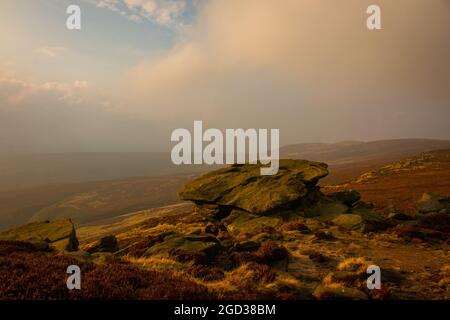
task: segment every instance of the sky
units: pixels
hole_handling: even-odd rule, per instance
[[[192,129],[194,120],[203,120],[205,128],[279,128],[281,144],[405,138],[427,138],[450,139],[450,0],[338,0],[98,0],[2,0],[0,6],[0,153],[96,152],[119,151],[167,151],[171,150],[170,133],[177,128]],[[366,26],[367,8],[372,3],[381,7],[382,30],[369,31]],[[81,30],[68,30],[66,9],[71,3],[81,7]]]

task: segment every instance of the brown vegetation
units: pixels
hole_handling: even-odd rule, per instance
[[[362,200],[366,202],[371,202],[376,204],[378,210],[384,210],[392,207],[402,212],[412,215],[416,212],[415,202],[419,200],[423,193],[432,191],[444,195],[450,195],[450,150],[442,150],[438,151],[428,152],[415,157],[391,164],[374,171],[365,174],[346,183],[334,186],[326,186],[325,191],[333,192],[339,190],[344,190],[353,189],[360,192]]]
[[[74,258],[60,255],[49,255],[38,251],[34,246],[25,243],[0,241],[0,299],[135,299],[211,299],[215,298],[214,294],[206,287],[169,271],[146,271],[124,262],[118,262],[101,265],[79,261]],[[83,277],[81,290],[68,290],[66,286],[66,268],[73,264],[79,265],[82,271]]]

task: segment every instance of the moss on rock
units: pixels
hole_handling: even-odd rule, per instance
[[[222,206],[229,206],[241,209],[257,215],[262,215],[277,209],[284,208],[299,201],[308,194],[309,189],[316,184],[319,179],[324,177],[328,174],[327,165],[323,163],[300,160],[280,160],[280,167],[278,173],[272,176],[264,176],[260,174],[260,165],[235,165],[208,173],[187,184],[179,193],[180,198],[192,201],[198,204],[214,204]]]

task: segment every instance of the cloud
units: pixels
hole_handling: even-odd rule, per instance
[[[149,20],[153,20],[162,25],[167,25],[171,24],[182,14],[186,7],[186,0],[124,0],[125,4],[132,10],[138,13],[139,16],[147,18]]]
[[[11,77],[0,77],[0,101],[5,102],[0,108],[6,108],[9,106],[22,105],[26,105],[35,99],[35,100],[39,100],[45,97],[52,97],[58,101],[62,101],[68,104],[80,104],[83,100],[84,91],[88,86],[88,82],[78,80],[71,83],[45,82],[38,84]]]
[[[136,22],[141,22],[145,20],[151,21],[157,24],[170,27],[178,24],[178,20],[186,10],[187,6],[187,0],[102,0],[98,1],[92,0],[85,0],[97,6],[97,7],[107,9],[126,17],[130,20]]]
[[[55,47],[45,46],[47,47],[42,47],[38,49],[37,48],[37,52],[46,56],[53,58],[59,56],[65,52],[66,52],[67,49],[63,47]]]
[[[286,142],[339,140],[344,139],[371,139],[412,136],[450,137],[450,133],[441,119],[449,114],[448,102],[450,98],[448,88],[450,63],[448,59],[450,30],[446,27],[449,16],[449,2],[438,0],[431,5],[419,0],[380,1],[383,14],[383,31],[374,32],[366,29],[366,10],[371,1],[352,0],[336,5],[328,1],[309,0],[280,2],[275,0],[241,1],[213,0],[200,3],[196,26],[174,48],[157,58],[150,58],[131,69],[123,81],[124,95],[133,96],[133,106],[140,106],[141,111],[169,126],[189,125],[194,119],[204,119],[211,127],[279,127]],[[426,127],[418,125],[423,121],[434,124]],[[403,115],[400,119],[391,117],[394,113]]]
[[[125,113],[115,100],[92,87],[86,81],[75,81],[71,83],[57,82],[36,83],[15,77],[11,77],[0,74],[0,154],[7,153],[37,153],[84,151],[88,152],[115,151],[132,151],[141,150],[147,144],[151,144],[152,130],[148,120],[132,117]]]

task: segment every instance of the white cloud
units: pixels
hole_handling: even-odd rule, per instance
[[[178,25],[177,19],[183,14],[187,6],[187,0],[102,0],[98,1],[92,0],[84,0],[101,8],[108,9],[128,18],[130,20],[136,22],[141,22],[145,20],[151,21],[160,25],[169,26],[169,27]]]

